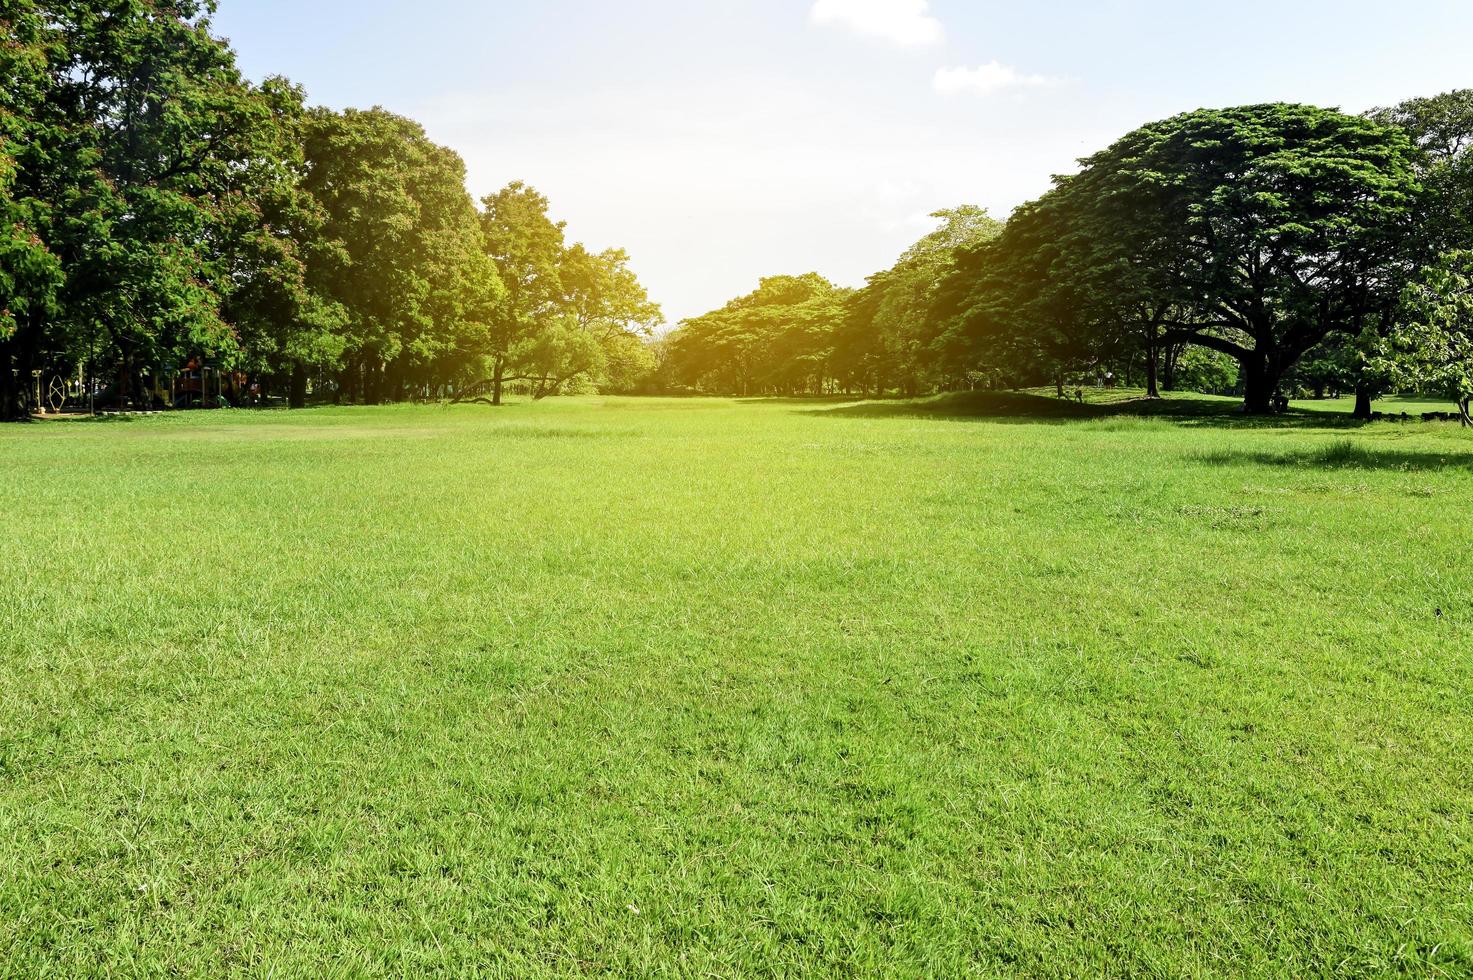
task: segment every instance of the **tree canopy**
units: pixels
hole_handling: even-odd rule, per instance
[[[1301,356],[1332,332],[1359,333],[1368,320],[1393,316],[1404,278],[1420,247],[1413,225],[1423,190],[1417,170],[1418,150],[1401,130],[1373,120],[1306,106],[1266,105],[1191,113],[1144,127],[1083,162],[1080,174],[1058,179],[1053,191],[1019,211],[997,243],[960,264],[950,301],[963,331],[990,338],[1003,334],[1011,345],[1063,366],[1133,344],[1145,350],[1151,363],[1163,344],[1186,343],[1226,353],[1240,362],[1248,410],[1267,411],[1280,381]]]
[[[721,309],[688,321],[670,338],[665,370],[673,383],[685,389],[740,394],[822,394],[835,379],[833,365],[835,334],[844,317],[845,300],[851,294],[813,272],[799,276],[776,276],[763,279],[755,291],[730,302]]]
[[[1473,251],[1449,252],[1426,268],[1406,287],[1404,300],[1409,322],[1383,346],[1377,367],[1406,389],[1442,395],[1454,401],[1464,427],[1473,426],[1469,403],[1473,400]]]
[[[958,254],[994,240],[1005,227],[981,208],[969,205],[932,214],[942,224],[906,251],[893,268],[871,276],[864,287],[853,296],[839,338],[841,364],[868,390],[880,392],[894,388],[913,395],[944,383],[949,370],[956,371],[955,358],[937,344],[942,339],[930,314],[943,281],[955,270]]]

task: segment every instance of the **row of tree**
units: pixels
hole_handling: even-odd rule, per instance
[[[548,200],[524,184],[513,184],[477,205],[467,193],[465,165],[455,153],[430,141],[419,124],[379,109],[339,112],[307,107],[302,90],[281,78],[254,85],[241,76],[229,46],[211,33],[212,0],[6,0],[0,8],[0,417],[23,416],[37,406],[33,377],[93,375],[103,397],[138,405],[158,400],[161,373],[204,362],[246,379],[258,398],[278,393],[300,406],[312,385],[336,398],[369,402],[428,396],[500,399],[504,385],[519,385],[540,396],[591,383],[633,388],[654,366],[647,338],[663,320],[619,250],[596,252],[565,242],[563,225],[548,218]]]
[[[1113,377],[1146,386],[1239,390],[1249,411],[1269,412],[1286,387],[1356,392],[1361,414],[1388,390],[1443,391],[1466,412],[1473,385],[1473,91],[1455,92],[1363,116],[1283,104],[1195,112],[1139,128],[1001,223],[974,206],[939,213],[940,227],[855,291],[812,274],[764,279],[756,290],[653,341],[661,317],[620,252],[569,245],[544,196],[517,182],[478,203],[466,192],[464,163],[411,121],[387,112],[308,108],[302,90],[280,78],[252,85],[209,26],[214,0],[5,0],[0,9],[0,417],[23,416],[36,407],[39,377],[84,378],[72,388],[135,406],[159,401],[165,375],[208,363],[244,382],[235,391],[303,405],[310,391],[348,401],[481,397],[498,404],[509,385],[539,397],[579,389],[737,394],[917,394],[960,388],[1076,383]]]
[[[1359,413],[1369,415],[1372,398],[1392,390],[1436,391],[1453,397],[1467,420],[1473,340],[1473,89],[1359,116],[1307,106],[1276,104],[1193,112],[1141,128],[1095,156],[1002,224],[973,207],[938,214],[944,224],[858,291],[840,290],[816,276],[765,280],[757,292],[683,325],[668,340],[662,376],[668,386],[737,394],[845,391],[912,394],[962,387],[1072,384],[1087,378],[1132,377],[1154,397],[1167,385],[1237,389],[1250,413],[1270,412],[1286,387],[1357,392]]]

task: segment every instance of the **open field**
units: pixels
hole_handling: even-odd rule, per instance
[[[1453,425],[1370,424],[1306,414],[1256,424],[1181,401],[1167,415],[1021,418],[1018,397],[902,404],[584,399],[511,406],[202,414],[0,428],[0,974],[15,976],[152,975],[393,976],[438,971],[517,977],[610,973],[635,976],[1470,976],[1473,966],[1473,440]]]

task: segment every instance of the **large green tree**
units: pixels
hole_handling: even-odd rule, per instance
[[[5,0],[0,15],[0,416],[24,415],[33,371],[71,372],[91,364],[123,401],[154,398],[145,376],[201,356],[246,373],[266,390],[286,388],[293,406],[303,403],[308,375],[335,371],[345,397],[370,401],[444,394],[492,371],[498,399],[510,365],[541,395],[605,381],[629,387],[652,355],[644,343],[661,318],[619,250],[564,249],[561,226],[547,219],[547,200],[520,184],[491,197],[483,217],[465,189],[465,164],[411,121],[385,112],[307,110],[301,90],[278,78],[253,86],[240,75],[230,48],[210,31],[214,0]]]
[[[671,381],[684,388],[744,396],[763,394],[817,394],[826,391],[835,378],[834,361],[837,334],[845,319],[845,304],[852,292],[838,287],[815,273],[798,276],[777,276],[763,279],[756,291],[734,300],[720,309],[683,323],[669,339],[665,369]]]
[[[52,94],[53,62],[58,59],[60,38],[48,28],[40,7],[26,0],[10,0],[0,14],[0,29],[7,41],[0,45],[0,420],[24,417],[29,412],[30,375],[41,345],[41,327],[55,317],[63,275],[60,260],[43,236],[49,231],[50,210],[33,177],[47,166],[47,106]]]
[[[996,383],[1020,385],[1051,381],[1063,396],[1066,377],[1100,358],[1100,341],[1094,326],[1087,279],[1062,273],[1072,232],[1072,214],[1063,195],[1055,193],[1017,209],[1000,236],[960,250],[935,292],[930,314],[935,349],[949,362],[967,365]]]
[[[932,214],[941,225],[906,251],[892,268],[870,277],[866,286],[852,296],[845,323],[837,339],[840,362],[864,389],[878,393],[894,389],[911,396],[939,385],[948,371],[948,362],[936,345],[935,319],[930,315],[940,286],[954,269],[959,252],[993,240],[1003,231],[1004,224],[990,217],[984,209],[969,205]]]
[[[1402,129],[1422,152],[1416,168],[1427,192],[1422,196],[1420,210],[1408,233],[1409,251],[1419,251],[1423,261],[1442,252],[1473,246],[1473,88],[1410,100],[1391,108],[1372,111],[1371,119]],[[1396,383],[1380,353],[1389,335],[1400,326],[1394,319],[1385,316],[1369,320],[1359,336],[1349,339],[1331,336],[1310,355],[1321,364],[1337,363],[1350,380],[1356,395],[1355,417],[1366,419],[1373,417],[1373,401]]]
[[[20,375],[86,360],[109,365],[120,397],[141,397],[140,375],[153,365],[189,353],[230,353],[237,340],[220,315],[220,295],[229,283],[220,260],[223,218],[233,207],[233,185],[267,114],[255,90],[241,78],[228,47],[210,33],[211,1],[184,0],[163,4],[142,0],[77,3],[60,0],[11,0],[0,15],[8,33],[0,54],[3,75],[3,192],[8,242],[4,247],[6,307],[1,374]],[[3,399],[7,415],[22,407],[12,388]]]
[[[1419,233],[1431,237],[1438,251],[1473,247],[1473,89],[1462,89],[1430,97],[1412,99],[1394,107],[1373,112],[1373,118],[1402,129],[1425,154],[1421,167],[1429,193]]]
[[[629,265],[629,256],[620,248],[593,253],[580,243],[566,250],[559,261],[559,278],[563,291],[559,315],[548,320],[532,342],[523,346],[517,365],[538,398],[560,393],[571,383],[631,387],[646,341],[665,320],[659,306],[650,300],[647,292]]]
[[[112,0],[101,4],[52,4],[51,18],[65,39],[67,59],[58,76],[58,100],[71,119],[55,154],[64,163],[80,161],[81,180],[60,201],[63,217],[55,222],[55,242],[67,266],[66,318],[92,343],[109,348],[122,366],[116,375],[120,397],[136,395],[139,377],[154,365],[200,353],[231,357],[238,351],[237,338],[219,311],[228,271],[220,264],[222,225],[234,204],[238,173],[257,151],[262,126],[270,127],[269,109],[239,73],[229,47],[210,32],[213,2],[180,0],[165,4],[143,0]]]
[[[483,200],[482,227],[484,246],[504,288],[489,317],[485,348],[491,363],[491,403],[501,406],[505,386],[512,377],[517,358],[535,358],[539,351],[538,339],[564,311],[566,296],[562,280],[565,234],[565,223],[549,218],[549,199],[522,182],[514,182]]]
[[[1240,362],[1247,411],[1269,413],[1281,379],[1303,354],[1332,332],[1361,333],[1368,322],[1393,317],[1403,283],[1417,262],[1417,238],[1411,232],[1423,191],[1417,170],[1419,151],[1401,130],[1372,120],[1308,106],[1274,104],[1194,112],[1144,127],[1082,163],[1081,173],[1060,179],[1047,197],[1022,213],[998,245],[958,273],[979,272],[951,304],[963,324],[997,332],[1015,316],[1038,347],[1074,351],[1098,351],[1144,328],[1147,345],[1190,343],[1226,353]]]
[[[345,397],[370,403],[428,391],[464,375],[470,356],[483,345],[501,288],[494,268],[486,258],[477,213],[465,187],[465,165],[455,153],[430,142],[419,124],[381,109],[314,112],[305,141],[306,172],[304,187],[326,212],[326,222],[316,233],[345,246],[346,262],[324,254],[325,267],[314,277],[344,312],[342,392]]]
[[[237,364],[269,390],[272,380],[285,381],[291,408],[304,406],[309,373],[339,367],[346,344],[347,308],[330,294],[328,287],[349,261],[343,244],[328,237],[328,213],[304,186],[308,169],[303,147],[309,119],[301,89],[275,77],[265,83],[258,95],[268,110],[251,157],[236,171],[236,191],[229,196],[220,236],[220,262],[225,271],[224,317],[234,329],[239,348]]]

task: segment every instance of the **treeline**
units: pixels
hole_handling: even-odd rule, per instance
[[[1137,129],[1001,223],[974,206],[938,213],[939,227],[860,289],[843,289],[815,274],[765,278],[755,291],[655,339],[662,318],[618,249],[597,253],[567,241],[544,196],[518,182],[477,203],[466,191],[464,163],[412,121],[378,109],[338,112],[308,106],[303,91],[280,77],[252,85],[210,26],[213,0],[6,0],[0,8],[0,417],[22,417],[55,397],[141,408],[228,395],[235,403],[500,398],[507,387],[539,397],[580,390],[662,393],[919,395],[949,389],[1102,383],[1238,392],[1251,412],[1267,412],[1291,392],[1355,392],[1360,415],[1391,391],[1447,394],[1467,413],[1473,382],[1473,89],[1417,100],[1363,116],[1292,104],[1197,111]]]
[[[138,407],[156,407],[170,389],[167,377],[209,364],[242,399],[305,402],[309,394],[349,401],[483,396],[498,403],[507,385],[541,396],[594,385],[633,389],[654,369],[648,336],[663,320],[618,250],[596,252],[565,242],[563,225],[549,218],[546,198],[515,183],[477,205],[466,191],[464,163],[454,152],[431,142],[418,124],[380,109],[338,112],[307,106],[303,90],[278,77],[256,86],[241,76],[229,46],[211,33],[212,0],[7,0],[0,10],[0,417],[24,416],[37,407],[42,378],[66,379],[71,394]]]
[[[1152,397],[1170,386],[1238,392],[1249,412],[1269,412],[1290,391],[1356,393],[1358,414],[1369,415],[1373,398],[1392,391],[1439,393],[1456,401],[1466,422],[1473,388],[1473,111],[1473,90],[1464,90],[1360,116],[1306,106],[1277,104],[1194,112],[1141,128],[1092,158],[1002,225],[974,207],[938,214],[943,226],[858,290],[842,290],[815,275],[766,279],[756,292],[682,325],[666,340],[660,375],[666,388],[735,394],[844,392],[911,395],[960,388],[1054,385],[1057,390],[1110,378],[1143,386]]]

